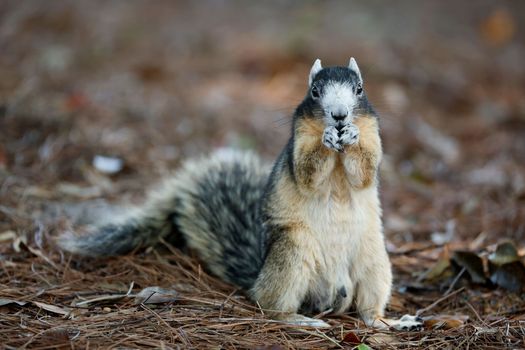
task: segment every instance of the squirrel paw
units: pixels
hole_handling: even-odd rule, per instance
[[[322,139],[322,142],[327,148],[336,150],[337,151],[342,151],[342,145],[339,141],[339,132],[336,127],[332,126],[328,126],[330,127],[325,128]]]
[[[399,319],[398,323],[394,325],[395,330],[410,331],[418,331],[423,329],[423,321],[421,317],[409,315],[408,314],[403,316]]]
[[[423,321],[419,316],[405,315],[398,319],[378,318],[371,320],[365,321],[366,325],[378,329],[385,329],[392,328],[399,331],[417,331],[422,330],[424,326]]]
[[[339,143],[342,145],[351,145],[355,144],[359,141],[359,137],[360,133],[359,128],[355,125],[353,124],[349,124],[345,126],[338,132],[339,138]]]

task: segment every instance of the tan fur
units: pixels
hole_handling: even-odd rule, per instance
[[[360,116],[354,120],[354,124],[359,128],[360,132],[359,142],[357,144],[345,146],[345,151],[347,154],[343,161],[345,167],[348,172],[348,177],[354,187],[359,188],[363,188],[372,185],[376,177],[378,166],[381,160],[382,154],[381,142],[378,131],[377,119],[371,116]]]
[[[353,302],[364,320],[370,324],[377,318],[383,316],[383,311],[390,295],[392,277],[390,263],[385,249],[381,220],[381,212],[375,179],[381,155],[381,146],[376,118],[366,116],[355,119],[355,124],[360,128],[360,140],[358,144],[346,147],[344,154],[325,148],[321,141],[324,126],[321,120],[305,119],[298,121],[295,134],[294,157],[295,183],[291,176],[280,176],[270,200],[273,224],[277,224],[283,229],[277,233],[263,269],[252,290],[253,297],[265,308],[285,312],[274,317],[294,320],[301,316],[296,314],[306,294],[327,302],[323,307],[335,307],[334,313],[345,312]],[[347,297],[335,303],[341,286],[345,289]]]

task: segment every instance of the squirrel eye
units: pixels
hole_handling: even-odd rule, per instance
[[[316,99],[320,97],[319,89],[314,85],[311,90],[311,93],[312,97]]]
[[[363,89],[361,85],[358,85],[356,89],[356,94],[359,95],[363,92]]]

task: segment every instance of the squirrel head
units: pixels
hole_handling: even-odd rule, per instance
[[[347,67],[333,67],[323,68],[320,59],[316,59],[311,69],[309,76],[309,90],[306,98],[312,106],[312,115],[323,118],[327,125],[339,126],[343,126],[351,122],[358,114],[363,112],[363,106],[367,106],[368,102],[363,87],[363,80],[358,66],[356,61],[352,56]]]

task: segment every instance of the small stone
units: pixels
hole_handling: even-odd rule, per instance
[[[113,174],[117,173],[123,169],[124,163],[122,159],[114,157],[110,157],[106,156],[96,155],[93,159],[93,166],[99,171],[103,173],[109,174]]]

